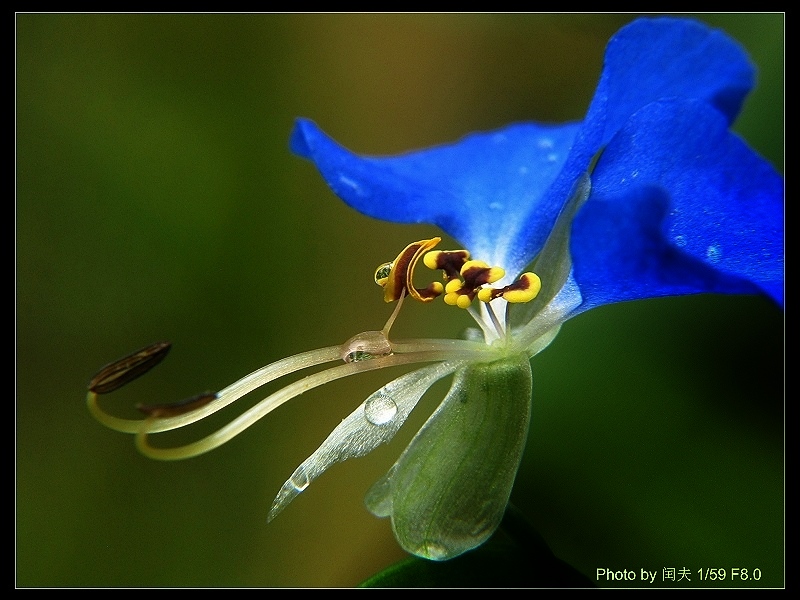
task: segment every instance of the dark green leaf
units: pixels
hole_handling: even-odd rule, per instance
[[[541,561],[533,560],[529,552],[522,551],[509,543],[489,542],[482,547],[445,562],[438,562],[412,557],[392,566],[362,583],[359,587],[396,588],[558,588],[594,587],[591,581],[584,575],[552,555]]]
[[[415,557],[411,557],[392,566],[363,582],[359,587],[398,588],[402,587],[413,588],[465,588],[565,588],[594,587],[592,581],[582,573],[555,556],[541,537],[530,525],[516,507],[508,505],[499,532],[488,542],[480,547],[448,561],[431,561]]]

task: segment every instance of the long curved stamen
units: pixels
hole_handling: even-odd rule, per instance
[[[426,303],[446,290],[442,284],[432,284],[422,291],[412,284],[414,266],[441,238],[411,243],[395,261],[379,267],[375,275],[376,283],[385,287],[385,301],[399,300],[397,305],[381,331],[365,331],[351,338],[343,344],[305,352],[272,363],[235,382],[218,393],[206,392],[178,403],[138,405],[148,417],[136,420],[119,418],[107,413],[99,406],[98,395],[112,392],[145,373],[162,361],[171,346],[164,342],[154,344],[106,366],[90,381],[87,403],[90,412],[98,421],[117,431],[135,434],[137,448],[148,457],[163,460],[174,460],[196,456],[214,449],[237,435],[279,406],[304,392],[338,379],[359,373],[388,367],[422,362],[481,361],[487,358],[486,344],[460,340],[418,339],[390,342],[389,333],[407,294]],[[426,264],[443,270],[451,303],[467,309],[483,330],[486,340],[504,338],[507,331],[488,302],[520,287],[519,282],[498,290],[484,289],[485,285],[499,280],[505,272],[499,267],[491,267],[479,261],[469,261],[467,251],[434,252],[425,258]],[[220,429],[200,440],[180,447],[159,448],[149,445],[147,435],[173,430],[196,422],[224,408],[248,393],[283,376],[336,360],[344,360],[344,364],[305,377],[273,393]],[[486,315],[478,315],[469,304],[480,293]],[[535,297],[538,288],[530,297],[519,301],[526,302]]]
[[[263,367],[233,383],[216,394],[216,399],[203,406],[182,414],[150,420],[147,433],[156,433],[169,431],[192,424],[226,407],[235,401],[260,387],[289,374],[326,363],[341,360],[342,356],[342,346],[331,346],[287,357]],[[483,344],[464,340],[436,339],[410,339],[389,343],[394,353],[447,352],[457,359],[459,356],[472,357],[486,348]],[[114,416],[106,412],[98,405],[98,393],[89,390],[87,397],[87,405],[91,414],[100,422],[110,428],[123,433],[138,434],[142,427],[143,419],[126,419]]]
[[[200,440],[180,447],[170,448],[156,448],[147,444],[147,434],[165,430],[158,427],[158,422],[148,419],[139,422],[140,428],[136,433],[136,444],[138,449],[148,457],[161,460],[178,460],[203,454],[225,443],[289,400],[312,389],[341,378],[368,371],[414,363],[453,360],[453,353],[445,351],[430,351],[405,354],[396,354],[364,361],[340,365],[306,377],[287,386],[269,396],[222,428]],[[474,361],[476,352],[467,353]],[[485,349],[478,354],[485,357]]]
[[[126,383],[134,378],[125,372],[126,368],[136,369],[136,377],[149,370],[142,365],[155,366],[166,353],[169,346],[163,343],[151,346],[106,367],[93,379],[87,397],[87,404],[91,414],[104,425],[121,432],[136,434],[137,447],[147,456],[164,460],[174,460],[199,455],[221,445],[285,402],[311,389],[340,378],[359,373],[398,365],[459,359],[474,360],[485,356],[486,348],[484,344],[464,340],[436,339],[410,339],[390,343],[392,354],[348,363],[330,368],[297,381],[272,394],[216,432],[196,442],[177,448],[154,448],[147,443],[147,435],[173,430],[196,422],[224,408],[243,396],[266,384],[289,374],[328,362],[341,360],[345,345],[321,348],[282,359],[257,370],[227,387],[217,394],[209,393],[200,394],[186,402],[141,407],[149,416],[144,419],[122,419],[109,414],[98,405],[98,390],[108,380],[124,379]],[[396,310],[384,329],[388,330],[396,314]],[[107,391],[112,391],[120,387],[115,385]]]
[[[227,387],[217,394],[217,399],[200,408],[184,414],[152,421],[147,432],[154,433],[168,431],[194,423],[224,408],[241,397],[262,386],[288,374],[307,368],[341,359],[341,346],[331,346],[302,353],[276,361],[257,370]],[[105,412],[97,403],[97,394],[91,390],[87,396],[87,404],[91,414],[99,421],[111,429],[125,433],[138,433],[141,429],[143,420],[139,419],[125,419],[116,417]]]

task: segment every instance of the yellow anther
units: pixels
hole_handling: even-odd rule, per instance
[[[494,292],[498,291],[491,288],[481,288],[478,292],[477,296],[480,301],[484,303],[489,302],[494,298]]]
[[[432,270],[439,270],[443,271],[445,280],[459,279],[461,269],[464,264],[468,260],[470,255],[467,250],[456,250],[454,251],[433,251],[426,254],[423,260],[425,265]]]
[[[449,294],[454,293],[460,290],[464,285],[462,281],[458,279],[453,279],[448,281],[444,288],[444,291]]]
[[[465,282],[465,286],[475,289],[482,285],[495,282],[501,279],[505,276],[505,271],[499,267],[491,267],[485,262],[476,260],[472,260],[466,262],[461,269],[461,275]]]
[[[442,283],[438,282],[433,282],[424,290],[427,294],[431,294],[433,298],[437,297],[445,292],[445,287]]]
[[[515,282],[507,287],[508,289],[503,293],[502,297],[507,301],[511,303],[524,303],[533,300],[539,293],[541,289],[541,279],[534,273],[530,272],[526,272]]]
[[[463,276],[473,269],[484,269],[489,268],[488,263],[478,260],[467,260],[463,265],[460,270],[460,274]]]
[[[478,299],[483,302],[488,302],[501,297],[511,303],[524,303],[533,300],[538,294],[541,289],[541,280],[537,274],[530,272],[526,272],[519,277],[515,282],[501,289],[483,288],[478,292]]]
[[[447,293],[444,298],[445,303],[451,306],[457,306],[460,308],[465,309],[469,307],[471,303],[471,298],[469,293],[463,293],[453,292],[451,293]]]
[[[445,304],[467,309],[475,297],[486,303],[501,297],[512,303],[529,302],[537,296],[541,288],[541,281],[535,273],[525,273],[513,283],[500,289],[495,289],[487,286],[502,279],[506,272],[500,267],[493,267],[483,261],[469,259],[469,252],[465,250],[445,251],[431,251],[442,239],[436,237],[409,244],[394,261],[382,264],[376,270],[374,276],[376,283],[384,288],[384,298],[387,303],[398,300],[405,294],[423,302],[428,302],[443,293]],[[445,283],[434,282],[422,289],[415,287],[412,281],[414,270],[420,258],[427,267],[434,270],[443,270]]]
[[[437,270],[438,268],[437,264],[438,258],[442,251],[432,251],[425,254],[423,258],[423,262],[425,266],[432,270]]]
[[[491,267],[487,276],[487,283],[494,283],[498,281],[504,277],[505,273],[504,269],[497,267]]]

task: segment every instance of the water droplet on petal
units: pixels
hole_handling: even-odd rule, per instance
[[[371,423],[375,425],[382,425],[388,423],[394,419],[398,409],[396,404],[392,399],[382,395],[377,395],[369,398],[365,401],[364,412],[365,418]]]
[[[292,475],[289,481],[292,482],[291,483],[298,492],[302,492],[309,486],[310,482],[309,478],[305,470],[301,469],[297,469]]]
[[[356,182],[349,178],[345,176],[341,175],[339,178],[340,182],[345,185],[354,189],[354,190],[358,190],[359,186]]]
[[[722,257],[722,251],[719,245],[713,244],[707,247],[706,256],[708,260],[712,263],[716,263],[720,261]]]
[[[685,236],[681,235],[679,235],[674,238],[675,245],[679,247],[685,247],[687,242]]]

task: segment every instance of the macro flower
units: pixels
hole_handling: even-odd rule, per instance
[[[109,427],[135,435],[138,448],[149,457],[170,460],[195,456],[221,445],[291,398],[338,378],[398,365],[418,365],[374,392],[336,427],[320,447],[294,471],[277,495],[267,519],[273,519],[332,464],[363,455],[390,441],[434,382],[453,376],[449,392],[387,473],[367,492],[366,505],[375,515],[390,518],[397,541],[411,554],[434,560],[451,559],[485,542],[501,523],[525,446],[532,403],[531,359],[554,340],[563,322],[592,308],[616,302],[699,293],[762,294],[784,306],[784,185],[782,176],[729,129],[755,81],[754,69],[742,48],[723,33],[686,18],[638,19],[620,30],[609,42],[598,87],[583,121],[560,125],[523,123],[486,133],[473,133],[452,144],[390,157],[360,157],[336,143],[311,121],[299,118],[291,137],[291,150],[312,162],[335,194],[359,212],[384,221],[434,224],[460,243],[461,249],[439,249],[440,237],[412,242],[391,261],[376,267],[375,280],[394,309],[382,331],[364,331],[338,345],[302,353],[267,365],[219,392],[206,392],[181,403],[139,406],[147,416],[140,420],[119,419],[102,410],[97,399],[149,370],[165,357],[170,345],[158,343],[104,367],[89,383],[88,406],[94,416]],[[194,423],[271,381],[328,362],[339,364],[290,383],[206,438],[178,448],[155,448],[147,436]],[[441,296],[446,304],[465,311],[476,324],[464,339],[393,339],[390,331],[404,301],[435,302]],[[421,289],[413,282],[429,269],[431,284]]]

